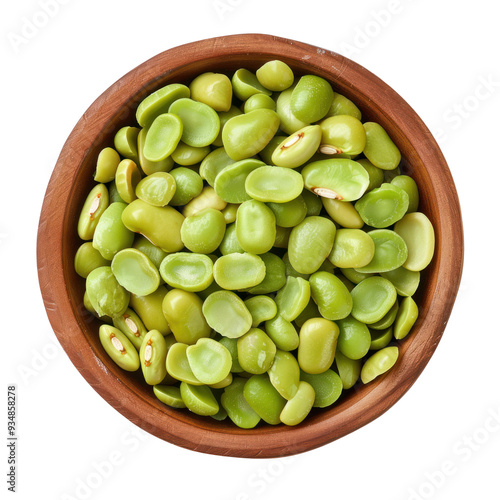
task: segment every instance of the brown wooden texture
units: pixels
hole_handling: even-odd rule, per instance
[[[385,412],[410,388],[424,368],[439,342],[450,315],[460,282],[463,259],[463,232],[459,203],[452,177],[442,153],[429,131],[411,107],[394,91],[372,73],[341,55],[299,42],[262,34],[245,34],[203,40],[167,50],[137,67],[114,84],[93,103],[77,124],[63,147],[48,186],[41,214],[38,236],[38,268],[41,291],[50,322],[60,342],[75,366],[100,395],[127,418],[145,430],[171,443],[200,452],[241,457],[279,457],[306,451],[333,441],[365,425]],[[305,422],[295,427],[261,425],[251,430],[238,429],[230,422],[222,422],[166,407],[154,397],[151,387],[142,382],[141,373],[131,374],[120,370],[103,351],[98,338],[98,322],[83,308],[84,281],[74,273],[73,261],[76,250],[80,244],[76,231],[77,221],[83,202],[94,183],[92,176],[99,151],[112,143],[114,134],[122,125],[135,125],[135,110],[138,102],[151,92],[169,83],[186,82],[204,71],[231,72],[241,67],[256,70],[262,63],[278,58],[288,63],[297,74],[312,73],[328,79],[336,90],[353,100],[363,111],[363,120],[376,120],[386,129],[402,152],[406,171],[417,181],[421,198],[421,209],[432,221],[436,234],[436,251],[433,261],[423,275],[418,295],[420,317],[411,335],[399,343],[400,358],[392,370],[367,386],[357,386],[344,394],[336,405],[328,409],[314,410]]]

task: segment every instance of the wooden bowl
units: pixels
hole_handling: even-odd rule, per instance
[[[335,440],[365,425],[385,412],[411,387],[430,359],[444,331],[459,287],[463,258],[463,232],[459,203],[453,180],[445,160],[432,135],[414,111],[396,92],[367,70],[341,55],[299,42],[262,34],[246,34],[203,40],[167,50],[135,68],[108,89],[89,107],[66,141],[49,182],[39,222],[37,255],[40,286],[48,316],[55,333],[71,360],[84,377],[105,400],[130,420],[148,432],[177,445],[200,452],[241,457],[279,457],[304,452]],[[417,297],[421,315],[410,336],[398,343],[401,356],[392,370],[366,386],[359,385],[344,394],[332,408],[313,411],[303,423],[295,427],[261,425],[251,430],[239,429],[229,421],[222,422],[165,406],[156,399],[151,388],[144,383],[140,373],[131,374],[123,371],[106,355],[98,339],[98,321],[83,308],[84,280],[77,276],[73,267],[74,254],[81,243],[76,233],[77,221],[83,202],[91,188],[97,155],[102,148],[112,144],[115,132],[122,126],[135,124],[135,108],[145,96],[168,83],[189,81],[195,76],[206,71],[231,72],[242,67],[255,70],[267,60],[282,59],[298,74],[313,73],[328,79],[336,90],[354,101],[362,111],[364,120],[377,121],[384,127],[402,152],[405,169],[417,182],[420,192],[420,209],[432,220],[436,235],[436,250],[432,263],[423,274]]]

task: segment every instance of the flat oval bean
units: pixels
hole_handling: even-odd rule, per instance
[[[266,146],[277,131],[280,123],[280,120],[276,112],[268,109],[258,109],[242,115],[235,116],[227,121],[222,132],[222,141],[225,149],[230,158],[237,161],[250,157],[258,153]]]
[[[237,252],[241,253],[245,252],[239,243],[236,234],[236,225],[237,224],[233,223],[226,226],[226,230],[223,238],[219,246],[219,250],[222,255],[226,255]]]
[[[397,299],[394,304],[384,317],[380,320],[374,323],[368,325],[371,330],[384,330],[390,327],[394,322],[396,318],[398,312],[399,306]]]
[[[328,258],[331,263],[337,267],[344,268],[358,268],[369,264],[373,258],[375,251],[375,244],[373,239],[365,232],[359,229],[345,229],[343,228],[336,231],[335,239],[332,251]]]
[[[224,168],[216,177],[214,183],[214,188],[219,197],[229,203],[240,203],[252,199],[246,190],[246,178],[255,170],[264,165],[260,160],[249,158],[231,164]]]
[[[207,255],[195,253],[179,252],[170,254],[163,260],[159,270],[162,277],[168,285],[182,290],[194,292],[203,290],[209,286],[213,280],[213,262]]]
[[[292,113],[300,120],[309,123],[315,122],[323,118],[329,110],[333,100],[333,90],[329,82],[319,76],[313,75],[306,75],[301,77],[299,81],[293,90],[291,97],[290,104]]]
[[[163,207],[156,207],[137,199],[128,205],[122,212],[122,220],[125,226],[131,231],[139,233],[146,237],[155,245],[167,252],[176,252],[182,249],[183,247],[180,231],[184,218],[180,213],[171,207],[167,206]]]
[[[168,291],[166,287],[161,284],[156,291],[146,296],[138,296],[131,293],[130,302],[130,306],[139,316],[148,330],[157,330],[164,335],[168,335],[171,331],[167,321],[162,311],[162,306],[163,300]]]
[[[107,266],[102,266],[90,272],[86,280],[86,290],[91,304],[99,316],[107,315],[112,318],[122,315],[128,307],[130,297],[130,293],[119,284],[112,272],[111,267]]]
[[[99,329],[99,338],[104,349],[113,361],[122,369],[132,372],[138,370],[140,365],[138,353],[132,344],[122,332],[116,328],[108,325],[101,325]]]
[[[361,273],[355,270],[356,269],[346,268],[339,268],[341,272],[350,282],[354,284],[358,284],[362,281],[371,276],[374,276],[375,273]]]
[[[245,192],[254,199],[259,201],[266,202],[283,203],[291,201],[299,196],[303,189],[304,182],[302,176],[297,172],[291,169],[277,166],[262,166],[252,171],[246,178],[245,183]]]
[[[135,191],[136,197],[154,206],[162,207],[168,204],[172,199],[176,191],[176,182],[174,177],[170,174],[166,172],[158,172],[149,175],[138,182]]]
[[[196,77],[191,83],[189,87],[191,92],[191,98],[196,101],[202,102],[217,111],[228,111],[231,106],[233,90],[230,79],[225,75],[220,73],[206,72]]]
[[[277,307],[275,301],[271,297],[264,295],[257,295],[243,301],[250,312],[252,316],[252,327],[258,327],[262,322],[273,319],[277,313]]]
[[[432,260],[434,254],[435,240],[434,230],[432,224],[425,214],[419,212],[407,213],[394,227],[394,231],[404,240],[408,249],[408,256],[402,266],[411,271],[420,271],[426,268]]]
[[[254,428],[260,422],[260,417],[249,405],[244,396],[244,387],[247,381],[246,379],[240,377],[233,379],[233,383],[228,387],[226,387],[221,397],[221,404],[227,412],[229,417],[238,427],[246,429]]]
[[[197,253],[209,254],[213,252],[218,248],[222,241],[226,230],[226,225],[223,214],[218,210],[207,208],[191,216],[186,217],[181,227],[181,239],[185,246],[191,251]]]
[[[99,220],[109,204],[109,195],[108,190],[104,184],[99,184],[91,190],[84,203],[78,221],[77,228],[78,236],[83,240],[90,240],[92,239]]]
[[[108,188],[109,192],[109,203],[113,203],[118,202],[125,203],[123,199],[120,196],[116,187],[116,183],[113,181],[109,184]]]
[[[351,388],[355,385],[358,380],[360,376],[362,365],[362,360],[353,360],[344,356],[337,348],[335,355],[335,360],[339,375],[341,379],[343,388],[347,390]]]
[[[208,338],[211,333],[211,329],[206,321],[202,311],[203,301],[195,293],[179,289],[172,289],[164,297],[162,303],[162,311],[177,342],[180,342],[189,345],[196,343],[200,338]]]
[[[114,140],[114,147],[119,154],[125,158],[133,161],[138,164],[138,155],[137,142],[138,136],[140,129],[136,127],[126,126],[120,129],[115,135]]]
[[[407,213],[415,212],[418,210],[419,202],[419,193],[417,185],[414,179],[406,175],[397,175],[392,179],[391,184],[400,188],[404,190],[407,194],[409,199],[409,203]]]
[[[260,84],[264,87],[272,91],[278,91],[280,92],[287,89],[293,84],[294,78],[293,72],[289,66],[282,61],[276,60],[266,62],[256,72],[256,76]]]
[[[317,151],[321,141],[322,131],[320,125],[313,125],[302,128],[286,138],[277,146],[272,155],[272,161],[274,165],[290,168],[295,168],[300,166],[307,162]]]
[[[388,344],[392,341],[393,337],[393,326],[391,326],[386,329],[382,330],[370,330],[371,337],[370,350],[379,350],[384,348],[388,346]]]
[[[112,323],[112,319],[108,316],[104,316],[100,317],[93,307],[88,297],[88,294],[85,290],[83,298],[83,305],[86,311],[96,318],[100,318],[103,322],[104,323],[110,324]],[[85,319],[91,322],[93,318],[87,318]]]
[[[324,372],[319,374],[310,374],[302,371],[299,378],[311,385],[314,390],[315,396],[313,404],[313,407],[325,408],[333,404],[341,395],[343,388],[343,384],[339,375],[332,370],[330,368]]]
[[[298,389],[300,381],[300,369],[296,358],[288,352],[284,351],[278,349],[275,354],[274,361],[268,372],[269,377],[272,384],[276,389],[285,399],[289,400],[294,397]]]
[[[281,315],[277,314],[273,319],[265,322],[265,331],[279,349],[285,351],[293,351],[299,346],[299,336],[294,326],[291,322],[284,319]]]
[[[276,230],[275,217],[271,209],[262,202],[255,200],[250,200],[242,203],[237,210],[236,227],[236,234],[239,245],[247,252],[255,254],[262,254],[268,252],[273,247],[276,234]]]
[[[386,229],[378,229],[367,233],[373,240],[375,247],[374,255],[369,264],[362,267],[356,268],[356,271],[363,273],[378,273],[390,271],[396,269],[406,262],[408,254],[407,246],[402,238],[393,231]]]
[[[367,193],[373,189],[378,188],[382,185],[382,183],[386,182],[384,177],[385,171],[373,165],[368,159],[364,158],[356,161],[367,171],[370,181],[367,189]]]
[[[259,94],[255,94],[251,96],[245,101],[243,110],[244,114],[257,109],[269,109],[275,111],[276,107],[276,103],[270,96],[260,93]]]
[[[330,272],[320,271],[312,274],[309,280],[312,298],[317,304],[320,314],[325,318],[331,320],[339,320],[347,317],[351,312],[353,303],[351,295],[346,287],[341,280]]]
[[[224,210],[222,210],[222,212],[224,219],[225,223],[228,224],[235,222],[236,218],[237,210],[239,206],[239,204],[228,204]]]
[[[187,357],[187,351],[188,345],[183,343],[178,342],[173,344],[168,351],[166,361],[166,368],[169,375],[175,379],[192,385],[204,385],[195,377]]]
[[[144,147],[146,139],[147,134],[149,129],[143,127],[139,133],[137,139],[138,156],[139,164],[144,174],[149,175],[159,172],[168,172],[172,169],[174,165],[174,161],[171,156],[167,156],[167,157],[160,161],[151,161],[147,159],[144,155]]]
[[[249,378],[244,387],[243,395],[245,399],[253,410],[267,423],[272,425],[276,425],[280,423],[280,415],[286,403],[286,399],[282,397],[272,384],[267,374],[258,374]]]
[[[324,199],[308,190],[304,190],[301,195],[306,203],[307,208],[307,212],[306,216],[318,216],[322,209],[322,200]]]
[[[113,317],[113,325],[126,335],[135,348],[139,351],[145,337],[148,332],[138,315],[131,309],[127,308],[125,312],[120,316]]]
[[[213,293],[204,301],[202,311],[210,327],[223,336],[231,338],[239,338],[251,329],[252,317],[244,303],[234,292],[222,290]]]
[[[94,179],[96,182],[105,183],[112,181],[115,177],[116,170],[121,160],[119,154],[111,147],[105,148],[99,153],[96,164],[96,170],[94,175]]]
[[[300,330],[299,336],[298,359],[300,367],[304,372],[312,374],[318,374],[324,372],[329,369],[333,362],[339,334],[339,327],[333,322],[323,318],[312,318],[304,323]]]
[[[418,317],[418,307],[412,297],[405,297],[401,302],[401,304],[394,322],[394,339],[400,340],[406,337],[415,323]]]
[[[134,234],[126,227],[122,221],[122,216],[124,211],[128,206],[123,203],[112,203],[103,213],[95,230],[93,241],[93,247],[98,250],[103,257],[108,260],[112,260],[118,252],[131,246],[134,239]]]
[[[394,304],[397,298],[397,293],[392,283],[384,278],[377,276],[366,278],[352,290],[351,294],[353,301],[352,316],[359,321],[368,324],[377,322],[384,317]]]
[[[145,337],[140,349],[139,355],[140,359],[143,376],[147,384],[154,385],[161,383],[167,374],[166,365],[167,352],[168,350],[166,342],[162,334],[156,330],[151,330]]]
[[[219,341],[230,352],[232,359],[231,373],[240,373],[244,371],[241,367],[238,361],[237,344],[237,339],[235,338],[222,337]]]
[[[210,416],[217,414],[219,411],[219,405],[213,394],[211,389],[207,386],[195,386],[181,381],[180,390],[182,399],[188,409],[197,415]]]
[[[93,247],[91,242],[84,242],[78,249],[75,255],[74,264],[74,268],[78,275],[86,279],[89,273],[95,269],[102,266],[110,266],[110,261],[104,258],[97,249]]]
[[[197,341],[195,345],[191,345],[187,348],[186,352],[189,364],[196,378],[201,382],[208,385],[218,384],[229,375],[232,362],[231,355],[227,348],[215,340],[208,338],[202,338]]]
[[[321,265],[331,252],[335,236],[336,229],[334,224],[331,220],[324,217],[316,216],[307,217],[299,224],[292,229],[290,236],[288,251],[288,255],[290,262],[294,269],[301,273],[310,274],[318,270]]]
[[[184,167],[179,167],[171,170],[170,174],[174,179],[176,187],[175,192],[169,203],[172,206],[180,206],[188,204],[193,199],[201,194],[203,187],[203,181],[200,175],[191,169]]]
[[[236,71],[233,76],[231,81],[234,93],[239,100],[244,101],[253,95],[260,93],[271,95],[270,91],[261,85],[255,74],[244,68],[241,68]]]
[[[334,92],[334,95],[332,103],[326,117],[340,115],[349,115],[361,120],[362,116],[361,112],[357,106],[349,99],[341,94]]]
[[[229,110],[230,111],[224,112],[218,112],[220,123],[220,130],[217,138],[213,141],[212,145],[216,147],[223,147],[222,136],[222,132],[225,125],[230,118],[243,114],[243,113],[236,105],[232,105]]]
[[[156,385],[153,387],[153,391],[156,397],[163,403],[171,407],[176,408],[185,408],[186,406],[183,401],[181,395],[179,387],[166,385]]]
[[[214,265],[213,270],[214,279],[221,288],[228,290],[240,290],[255,286],[262,282],[266,273],[266,267],[260,256],[244,252],[246,253],[232,253],[218,258]]]
[[[393,170],[398,166],[401,160],[401,153],[382,126],[377,123],[371,122],[367,122],[363,124],[366,134],[366,144],[363,152],[368,160],[375,166],[384,170]]]
[[[227,376],[225,378],[218,382],[214,384],[210,384],[211,389],[223,389],[231,384],[233,380],[233,374],[229,372]],[[230,357],[230,361],[232,362],[231,358],[231,354]],[[227,416],[225,414],[224,418]],[[221,398],[216,398],[219,399]],[[221,420],[223,419],[222,417]]]
[[[287,402],[280,415],[280,420],[285,424],[290,426],[297,425],[303,421],[309,413],[313,406],[315,399],[315,392],[312,386],[308,383],[304,381],[299,381],[299,387],[294,397]]]
[[[299,277],[288,277],[285,286],[276,294],[276,302],[280,316],[281,316],[286,320],[291,322],[297,318],[307,305],[311,296],[311,290],[309,282]]]
[[[184,124],[180,117],[176,114],[168,112],[160,115],[156,118],[149,128],[144,141],[143,153],[145,158],[152,162],[159,162],[164,160],[171,155],[176,148],[184,133]]]
[[[334,159],[322,160],[310,163],[302,169],[302,173],[305,187],[311,191],[323,197],[349,201],[356,200],[362,196],[368,187],[369,181],[369,176],[365,169],[355,161],[340,158],[342,159]]]
[[[368,327],[363,323],[352,317],[348,317],[337,322],[340,331],[338,339],[337,347],[344,356],[355,360],[363,358],[369,351],[371,343],[371,336]]]
[[[195,101],[189,98],[182,98],[172,102],[168,112],[178,116],[183,126],[181,140],[189,146],[198,147],[204,147],[210,145],[216,138],[220,129],[220,120],[215,110],[203,103]]]
[[[355,207],[363,221],[368,225],[375,228],[385,228],[392,225],[403,217],[408,210],[409,202],[409,198],[407,192],[393,184],[383,183],[380,188],[373,189],[356,202]]]
[[[364,222],[357,211],[352,204],[353,203],[330,198],[320,198],[325,209],[332,220],[344,228],[359,229],[364,226]]]
[[[117,168],[115,179],[115,183],[118,193],[124,202],[130,203],[137,198],[135,191],[137,186],[141,179],[141,174],[139,169],[135,162],[128,159],[126,159],[121,161]]]
[[[398,359],[399,351],[395,345],[390,347],[387,347],[378,351],[369,358],[364,364],[361,371],[361,380],[365,385],[392,368]]]
[[[109,316],[105,315],[100,317],[93,307],[88,297],[88,294],[85,290],[83,298],[83,305],[86,311],[90,313],[93,317],[98,318],[104,323],[107,324],[112,324],[114,319]],[[88,321],[90,319],[88,318],[84,318]],[[92,320],[91,318],[90,321]]]
[[[130,248],[126,248],[118,252],[113,258],[111,265],[112,271],[120,285],[130,292],[142,296],[147,295],[155,291],[158,287],[160,283],[160,276],[158,270],[147,256],[138,250]]]
[[[251,328],[248,332],[238,338],[237,344],[238,360],[239,364],[246,372],[254,374],[262,374],[268,371],[272,367],[276,352],[276,346],[269,336],[262,330],[258,328]]]
[[[291,99],[294,87],[290,87],[290,88],[280,93],[276,102],[276,112],[280,119],[280,128],[285,133],[290,135],[303,128],[309,125],[309,123],[302,121],[292,113],[291,106]]]
[[[349,115],[335,115],[324,119],[320,124],[322,133],[320,152],[328,154],[336,154],[343,153],[351,155],[357,155],[363,152],[366,142],[366,134],[363,125],[359,119]]]

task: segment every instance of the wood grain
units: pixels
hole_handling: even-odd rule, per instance
[[[459,286],[463,260],[463,232],[459,202],[451,174],[442,153],[429,131],[411,107],[393,90],[366,69],[338,54],[299,42],[262,34],[247,34],[208,39],[167,50],[142,64],[115,83],[92,104],[77,124],[63,147],[48,186],[40,218],[37,248],[39,283],[49,319],[60,342],[75,366],[100,395],[127,418],[145,430],[169,442],[200,452],[241,457],[279,457],[306,451],[333,441],[365,425],[385,412],[411,387],[430,359],[445,329]],[[73,261],[76,250],[81,243],[76,233],[77,220],[82,204],[93,184],[92,176],[99,151],[112,143],[114,133],[122,126],[135,124],[135,107],[147,94],[169,83],[186,82],[204,71],[231,72],[243,66],[255,71],[262,63],[274,59],[282,59],[298,74],[313,73],[328,79],[336,90],[353,100],[362,109],[364,120],[376,120],[387,130],[402,152],[405,168],[417,182],[421,198],[421,210],[428,215],[436,230],[436,252],[432,263],[424,273],[418,294],[420,316],[412,334],[399,344],[401,357],[392,371],[367,386],[357,386],[346,393],[334,407],[324,410],[315,410],[304,423],[296,427],[262,425],[252,430],[238,429],[229,422],[219,422],[167,407],[158,401],[139,375],[122,372],[104,353],[97,335],[98,323],[83,307],[84,282],[74,272]]]

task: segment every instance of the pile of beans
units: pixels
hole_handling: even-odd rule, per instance
[[[137,123],[117,130],[113,147],[105,147],[98,156],[94,178],[96,183],[84,203],[78,223],[78,235],[84,242],[75,255],[75,271],[86,280],[84,306],[102,321],[98,336],[108,356],[125,371],[142,370],[145,381],[164,404],[221,420],[227,418],[242,428],[254,428],[258,423],[299,425],[314,407],[328,407],[360,380],[364,385],[390,369],[398,359],[397,342],[408,335],[418,316],[418,306],[412,298],[420,282],[420,273],[431,261],[434,250],[434,230],[428,218],[418,210],[420,196],[414,179],[400,172],[401,153],[380,124],[362,121],[361,111],[351,100],[333,90],[331,83],[316,75],[295,76],[288,64],[270,60],[254,73],[242,68],[231,75],[204,72],[189,84],[171,83],[145,98],[137,108]]]

